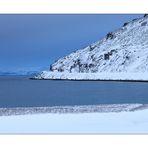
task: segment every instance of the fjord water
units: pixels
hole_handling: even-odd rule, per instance
[[[31,80],[27,77],[17,76],[0,76],[0,107],[37,107],[50,106],[85,105],[91,105],[108,104],[137,103],[148,104],[148,83],[140,82],[120,82],[98,81],[71,81],[49,80]]]

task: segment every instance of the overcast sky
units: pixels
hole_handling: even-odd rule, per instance
[[[13,71],[21,69],[28,70],[37,70],[41,68],[45,68],[49,66],[53,62],[57,59],[77,49],[82,48],[100,39],[105,36],[108,32],[113,31],[119,28],[126,22],[138,17],[140,17],[143,15],[101,15],[96,15],[0,15],[0,71]]]

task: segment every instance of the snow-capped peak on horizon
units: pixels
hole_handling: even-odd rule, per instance
[[[51,78],[49,73],[102,73],[116,73],[120,72],[129,73],[137,73],[148,72],[148,16],[146,13],[143,17],[136,19],[132,20],[131,22],[127,22],[120,28],[113,32],[109,32],[104,38],[94,43],[93,43],[85,48],[77,50],[66,56],[56,61],[55,63],[51,64],[49,69],[46,73],[48,73],[48,78]],[[39,77],[41,78],[45,78],[46,77],[44,72],[42,72]],[[52,74],[52,78],[53,78],[53,74]]]

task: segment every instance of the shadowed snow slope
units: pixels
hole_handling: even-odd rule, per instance
[[[102,79],[102,76],[94,74],[103,73],[108,73],[109,79],[117,76],[109,76],[110,73],[124,73],[123,75],[128,73],[127,77],[132,73],[148,73],[148,15],[145,15],[144,17],[132,20],[131,22],[126,23],[119,29],[113,32],[108,33],[102,40],[98,41],[83,49],[78,50],[60,59],[54,63],[50,65],[50,70],[44,71],[39,75],[35,77],[40,79]],[[136,79],[136,75],[131,78]],[[79,77],[80,72],[81,74],[80,78]],[[75,77],[72,76],[74,73]],[[120,79],[122,79],[122,75],[121,77]],[[144,79],[148,80],[147,78]]]

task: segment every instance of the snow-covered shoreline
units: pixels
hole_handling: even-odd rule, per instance
[[[0,119],[0,133],[3,134],[26,134],[24,133],[31,134],[84,134],[124,134],[122,133],[131,134],[147,134],[148,132],[148,119],[147,115],[148,113],[148,109],[142,109],[144,110],[140,110],[129,112],[124,111],[122,112],[94,113],[90,113],[76,114],[78,113],[57,114],[49,113],[45,114],[39,113],[41,114],[33,114],[13,116],[1,116]]]
[[[0,116],[9,116],[18,115],[35,114],[39,114],[56,113],[60,114],[74,113],[102,113],[119,112],[124,112],[122,111],[128,112],[135,111],[139,110],[146,109],[148,108],[148,104],[104,104],[100,105],[89,105],[65,106],[61,106],[43,107],[25,107],[7,108],[0,108]]]
[[[108,80],[121,81],[148,81],[148,73],[144,72],[146,73],[129,73],[131,72],[127,73],[123,72],[115,73],[71,73],[59,72],[55,72],[43,71],[42,73],[37,76],[36,76],[32,79],[44,80],[48,79],[53,80],[106,80],[110,81]]]

